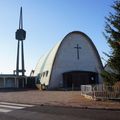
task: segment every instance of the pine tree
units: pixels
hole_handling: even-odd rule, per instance
[[[113,85],[117,82],[120,81],[120,1],[118,0],[116,1],[115,1],[112,7],[114,11],[113,13],[110,12],[108,17],[106,17],[106,21],[105,32],[104,34],[109,46],[110,46],[111,50],[109,54],[106,54],[108,57],[107,65],[111,70],[108,71],[104,70],[101,75],[102,75],[103,79],[104,77],[104,82],[108,85]]]

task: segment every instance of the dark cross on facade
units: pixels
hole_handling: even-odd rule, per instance
[[[81,47],[79,47],[78,43],[76,47],[74,47],[77,51],[77,57],[79,61],[79,49],[80,51]]]

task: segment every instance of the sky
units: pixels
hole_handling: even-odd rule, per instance
[[[99,53],[101,58],[107,59],[103,52],[109,53],[110,49],[108,46],[107,42],[103,35],[104,30],[105,26],[105,17],[112,11],[111,4],[112,6],[114,0],[0,0],[0,74],[12,74],[16,67],[17,44],[17,40],[15,40],[15,33],[18,28],[19,18],[20,7],[22,6],[23,8],[23,22],[24,30],[26,30],[27,34],[26,39],[24,42],[24,51],[26,75],[29,75],[32,69],[34,69],[40,57],[41,56],[52,48],[56,43],[60,41],[70,32],[75,31],[79,31],[83,32],[89,36],[92,40],[96,47]],[[102,59],[103,64],[105,64],[105,60]]]

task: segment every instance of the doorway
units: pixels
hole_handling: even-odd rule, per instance
[[[81,85],[93,84],[97,84],[98,82],[98,74],[94,72],[86,71],[73,71],[69,72],[63,73],[63,86],[64,88],[73,89],[81,89]]]

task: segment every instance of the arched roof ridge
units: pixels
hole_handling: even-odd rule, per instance
[[[94,50],[95,53],[98,60],[103,67],[102,62],[100,56],[97,49],[92,41],[90,37],[87,36],[84,32],[78,31],[73,31],[69,33],[63,38],[63,39],[59,45],[58,49],[56,53],[55,58],[56,58],[58,52],[61,46],[66,39],[64,39],[73,34],[77,34],[77,33],[82,35],[86,37],[88,39],[86,39],[91,45]]]

